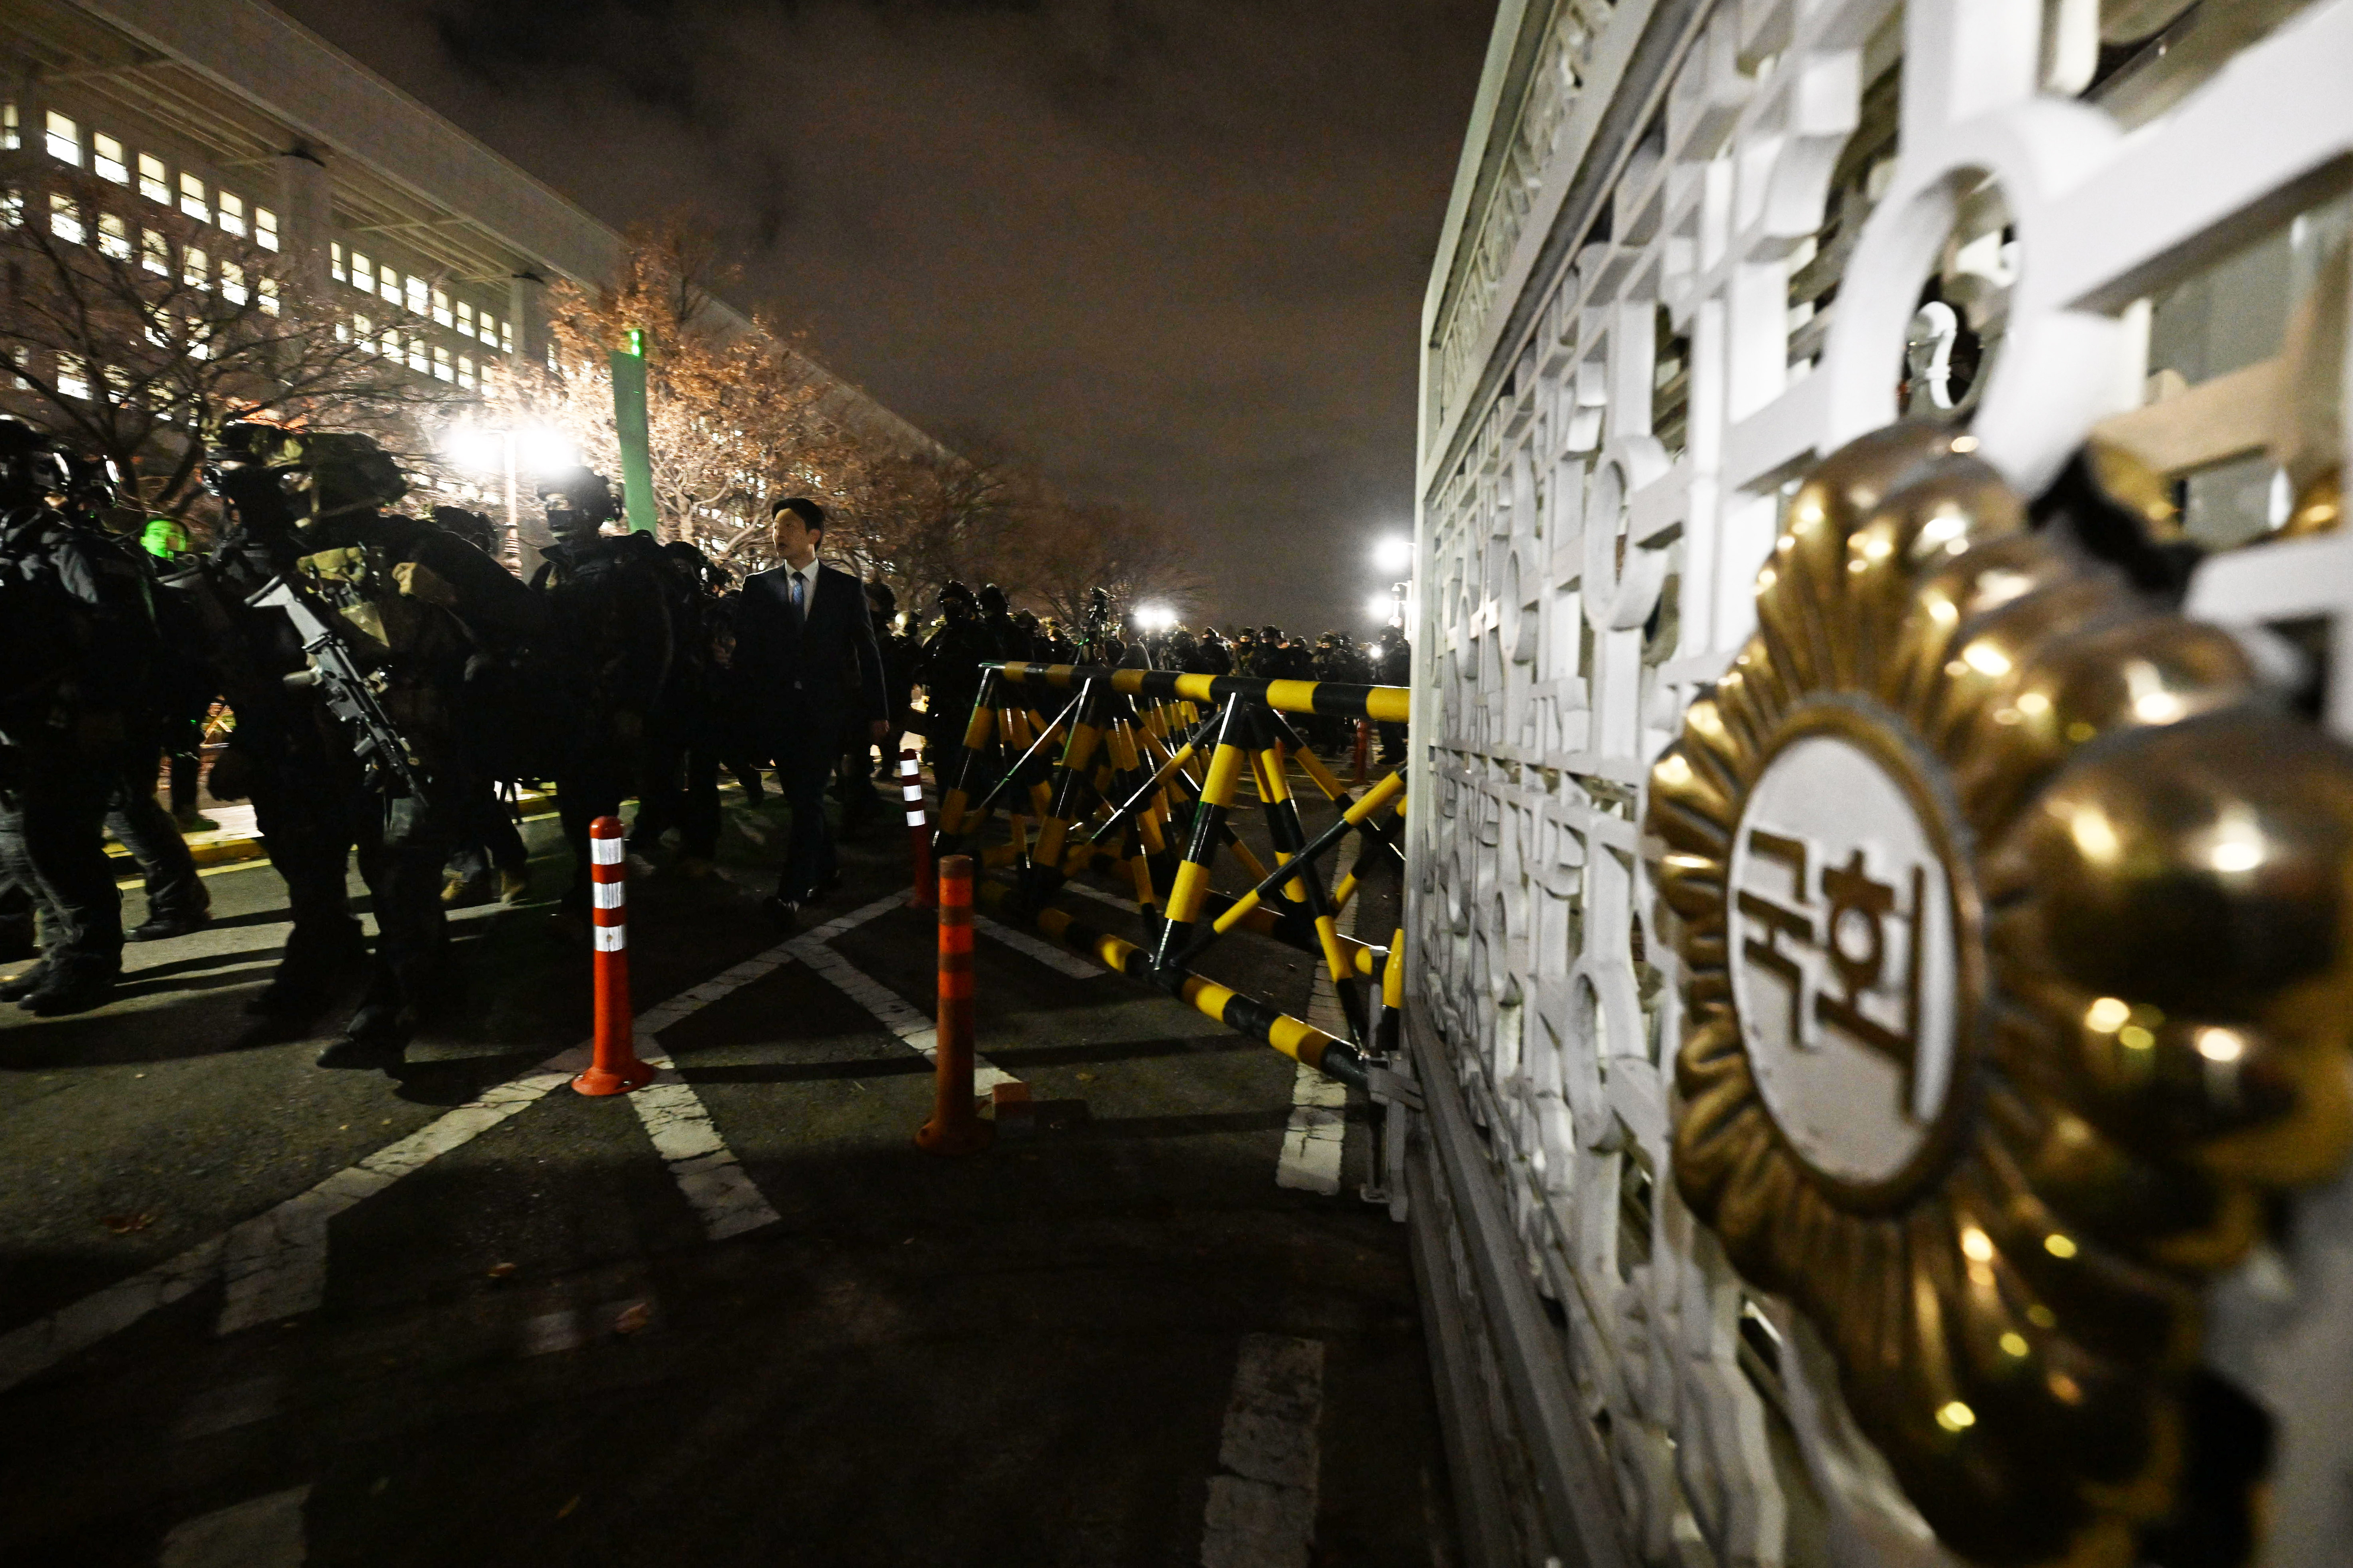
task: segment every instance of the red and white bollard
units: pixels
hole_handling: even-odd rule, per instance
[[[1356,721],[1352,784],[1361,784],[1366,782],[1373,735],[1373,724],[1368,719],[1359,719]]]
[[[634,1056],[634,1022],[628,972],[626,907],[626,853],[623,825],[617,816],[596,818],[590,826],[592,917],[595,976],[595,1024],[592,1065],[572,1081],[575,1090],[585,1095],[600,1096],[625,1093],[653,1080],[655,1070]]]
[[[910,908],[929,909],[936,904],[933,869],[931,830],[916,752],[909,747],[901,752],[899,774],[911,842],[913,884],[909,901]]]

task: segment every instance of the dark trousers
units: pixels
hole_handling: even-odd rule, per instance
[[[50,971],[76,978],[105,979],[120,973],[123,940],[118,891],[104,848],[103,822],[113,784],[107,767],[42,758],[0,791],[0,873],[31,894],[39,912],[44,939],[44,963]]]
[[[461,876],[470,879],[487,877],[492,868],[503,873],[521,874],[528,869],[528,853],[512,814],[493,781],[482,780],[474,784],[454,826],[458,845],[449,864]]]
[[[190,750],[169,753],[169,793],[172,811],[176,814],[195,811],[197,803],[201,778],[201,756],[197,751]]]
[[[450,851],[449,813],[406,796],[385,799],[369,794],[362,799],[354,837],[360,868],[368,888],[379,931],[366,999],[368,1003],[421,1010],[445,987],[447,922],[439,895],[442,873]],[[463,792],[449,785],[452,795],[463,799]]]
[[[789,899],[809,895],[834,874],[837,858],[825,815],[825,795],[838,759],[833,726],[797,725],[775,752],[778,778],[792,814],[786,857],[778,890]]]
[[[682,744],[660,767],[656,782],[649,785],[631,831],[632,841],[650,846],[673,826],[679,830],[681,854],[706,859],[715,857],[720,821],[718,785],[720,761],[716,743],[696,741]]]
[[[561,826],[574,858],[575,876],[564,900],[567,906],[584,910],[589,902],[589,828],[599,816],[619,816],[621,805],[637,770],[617,748],[586,747],[569,758],[555,780]]]
[[[155,798],[152,768],[134,764],[121,775],[105,819],[106,829],[129,850],[143,875],[148,917],[196,917],[207,911],[210,900],[179,827]]]
[[[355,817],[363,795],[350,765],[320,754],[281,754],[252,771],[251,798],[264,849],[287,887],[292,927],[272,989],[296,993],[318,992],[332,984],[337,971],[361,952],[364,938],[351,910],[346,879]]]

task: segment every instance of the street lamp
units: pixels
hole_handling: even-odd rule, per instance
[[[1374,549],[1373,556],[1376,565],[1384,572],[1394,574],[1407,573],[1412,565],[1415,547],[1412,539],[1403,536],[1390,536],[1380,541]]]
[[[559,433],[543,426],[490,428],[459,425],[446,434],[443,455],[455,466],[470,471],[503,473],[506,520],[505,552],[509,567],[520,575],[522,572],[518,469],[542,474],[577,465],[579,457],[570,442]]]

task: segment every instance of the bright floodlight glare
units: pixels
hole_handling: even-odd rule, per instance
[[[445,439],[445,453],[453,466],[477,472],[495,471],[503,465],[502,440],[500,433],[470,426],[459,426],[450,430]]]
[[[1145,605],[1138,607],[1134,616],[1137,625],[1146,631],[1159,631],[1167,629],[1176,624],[1176,617],[1173,610],[1160,605]]]
[[[528,472],[546,474],[581,466],[581,460],[576,450],[569,440],[558,432],[543,427],[531,427],[516,432],[517,467]]]
[[[1366,612],[1369,616],[1384,623],[1389,622],[1397,612],[1397,602],[1392,595],[1385,594],[1377,596],[1367,602]]]
[[[1409,538],[1391,537],[1379,542],[1375,550],[1375,560],[1377,566],[1384,571],[1401,573],[1409,569],[1413,562],[1414,545]]]

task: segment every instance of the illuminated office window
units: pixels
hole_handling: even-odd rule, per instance
[[[198,247],[187,247],[183,253],[182,280],[185,286],[203,290],[210,288],[210,269],[208,257],[205,251]]]
[[[457,360],[457,381],[461,387],[470,390],[476,386],[475,363],[470,357],[460,354]]]
[[[165,166],[160,159],[153,155],[142,153],[138,155],[139,189],[142,195],[159,204],[170,205],[171,197]]]
[[[396,306],[401,303],[402,297],[396,274],[391,267],[384,266],[378,270],[379,296],[386,301]]]
[[[421,374],[427,373],[429,364],[422,340],[411,336],[407,341],[406,363],[411,370]]]
[[[267,207],[256,206],[254,210],[254,238],[262,248],[275,252],[280,248],[277,213]]]
[[[227,233],[241,237],[247,233],[244,198],[224,191],[217,193],[217,225]]]
[[[280,283],[276,279],[264,277],[258,282],[258,302],[262,312],[270,316],[278,316],[280,312]]]
[[[54,110],[47,114],[46,148],[53,157],[79,167],[81,163],[81,145],[79,127],[76,121]]]
[[[14,102],[0,105],[0,150],[13,151],[21,150],[21,129],[18,108]],[[22,385],[21,377],[17,384]]]
[[[142,229],[142,261],[145,270],[168,277],[172,271],[170,244],[165,235],[151,229]]]
[[[432,373],[438,378],[446,381],[453,380],[453,368],[448,349],[436,344],[432,349]]]
[[[127,261],[132,257],[126,221],[119,216],[101,213],[98,217],[97,224],[99,234],[98,247],[102,254],[114,260]]]
[[[412,275],[406,279],[406,305],[407,310],[420,317],[427,315],[430,308],[428,284],[420,278]]]
[[[212,215],[204,181],[197,175],[184,172],[179,176],[179,208],[185,215],[201,221],[210,223]]]
[[[242,305],[250,298],[246,283],[243,268],[235,262],[225,259],[221,265],[220,288],[224,298],[233,303]]]
[[[470,302],[460,300],[456,306],[457,330],[467,338],[473,338],[476,334],[473,308]]]
[[[369,257],[353,251],[351,259],[351,282],[363,292],[374,293],[375,289],[375,278],[373,263]]]
[[[349,268],[344,247],[339,242],[330,244],[331,276],[334,281],[344,282],[349,281]]]
[[[431,291],[431,317],[437,324],[447,327],[453,324],[453,315],[449,298],[446,290],[437,288]]]
[[[50,226],[53,234],[62,240],[76,245],[83,243],[85,236],[78,207],[70,197],[62,193],[52,193],[50,196]]]
[[[101,133],[94,133],[92,140],[93,153],[92,168],[100,175],[118,184],[128,184],[129,172],[124,161],[124,150],[121,141]]]
[[[83,362],[75,355],[60,353],[56,357],[56,388],[60,395],[76,398],[88,398],[89,384]]]

